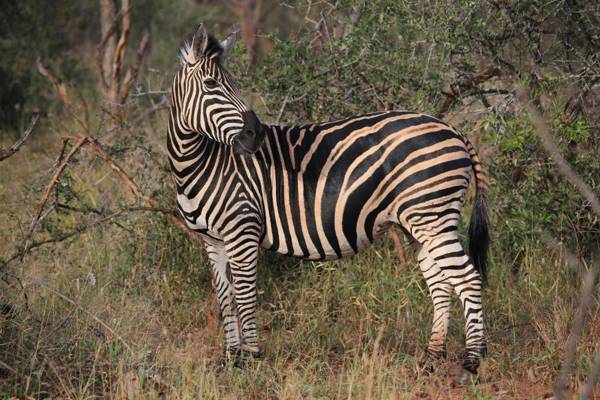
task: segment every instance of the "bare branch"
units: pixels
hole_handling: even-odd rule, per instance
[[[5,259],[0,259],[0,266],[5,266],[16,260],[21,259],[32,250],[49,244],[59,243],[67,240],[112,220],[126,213],[142,211],[146,211],[159,213],[169,217],[173,217],[177,218],[173,210],[151,207],[136,206],[132,207],[127,207],[102,218],[76,228],[72,230],[53,237],[37,241],[33,241],[20,248],[12,255]],[[25,288],[19,279],[19,284],[23,290]],[[200,240],[194,232],[194,239],[199,241]],[[0,274],[6,274],[6,271],[0,271]],[[12,276],[17,279],[19,278]],[[65,208],[61,206],[60,208]]]
[[[493,65],[489,65],[476,73],[473,77],[461,79],[457,82],[442,89],[442,93],[445,95],[437,111],[437,116],[442,117],[456,101],[458,97],[466,90],[470,88],[474,88],[478,85],[492,78],[500,75],[500,69]]]
[[[62,83],[51,73],[46,69],[42,63],[40,58],[38,57],[36,61],[37,67],[39,73],[50,81],[59,97],[63,103],[65,107],[69,108],[69,100],[66,88],[66,86]]]
[[[389,233],[394,243],[395,248],[401,265],[404,266],[406,263],[406,256],[403,244],[401,239],[396,229],[393,228],[389,230]]]
[[[80,95],[77,90],[75,90],[84,110],[84,116],[87,120],[85,122],[81,120],[78,113],[73,110],[69,98],[66,86],[47,69],[42,63],[39,57],[36,62],[39,73],[47,79],[52,85],[58,97],[59,97],[65,108],[78,123],[87,134],[89,131],[89,126],[87,104]]]
[[[145,31],[143,36],[139,44],[137,51],[137,59],[135,63],[130,67],[128,69],[125,75],[125,77],[121,86],[119,99],[120,103],[125,103],[128,97],[132,84],[136,77],[142,62],[147,51],[149,47],[150,39],[150,35],[148,31]]]
[[[88,140],[88,137],[80,137],[60,164],[56,169],[44,192],[44,193],[38,204],[37,210],[32,220],[29,234],[29,238],[34,233],[39,220],[51,192],[71,159]],[[68,141],[70,139],[63,139]]]
[[[31,119],[30,125],[26,130],[22,137],[16,142],[7,150],[0,148],[0,162],[10,157],[16,153],[25,142],[28,138],[32,132],[36,124],[39,119],[39,113],[34,113]]]
[[[122,210],[111,215],[85,225],[79,227],[70,231],[51,238],[35,241],[28,243],[5,260],[0,260],[0,265],[4,266],[18,259],[22,259],[27,253],[36,248],[44,246],[48,244],[56,243],[60,243],[86,231],[110,220],[122,214]],[[2,271],[2,273],[6,273],[6,271]]]
[[[96,139],[91,138],[87,138],[90,145],[97,155],[109,165],[117,174],[134,195],[141,199],[153,209],[160,209],[157,201],[151,197],[143,194],[139,187],[135,182],[117,163],[113,161]],[[190,238],[201,243],[202,243],[200,236],[196,232],[192,230],[180,219],[174,213],[167,213],[166,216],[176,225],[186,232]]]
[[[295,85],[292,85],[289,89],[287,94],[283,101],[275,121],[275,125],[279,125],[286,106],[289,101],[290,94],[294,89]]]

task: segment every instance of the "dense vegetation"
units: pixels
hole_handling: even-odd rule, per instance
[[[104,99],[96,68],[96,47],[101,40],[98,3],[58,0],[54,8],[40,8],[36,1],[2,2],[0,17],[0,145],[7,148],[25,128],[34,110],[43,114],[31,138],[16,155],[0,163],[0,302],[4,304],[0,321],[0,396],[87,398],[102,396],[139,398],[267,398],[461,398],[538,398],[553,389],[579,297],[582,272],[568,263],[571,252],[587,267],[598,261],[600,223],[578,191],[560,175],[540,145],[535,129],[514,94],[515,83],[525,88],[552,128],[563,155],[595,192],[600,194],[600,96],[600,6],[584,1],[358,1],[323,2],[235,1],[228,2],[143,0],[131,3],[131,34],[125,61],[133,64],[145,28],[151,33],[150,48],[126,103],[116,108]],[[182,39],[201,21],[220,38],[239,20],[243,6],[260,4],[256,44],[242,39],[230,69],[263,121],[296,124],[382,109],[412,109],[442,117],[465,133],[475,144],[492,178],[493,242],[489,281],[484,298],[491,341],[479,384],[452,390],[445,379],[454,359],[432,376],[421,373],[416,362],[428,339],[432,306],[407,239],[401,242],[408,261],[401,263],[393,240],[384,239],[360,256],[333,263],[313,263],[264,254],[260,266],[260,334],[266,358],[243,371],[232,369],[217,374],[211,364],[220,350],[220,331],[203,250],[161,212],[151,211],[95,153],[82,150],[72,159],[49,198],[34,235],[29,235],[31,222],[66,135],[92,134],[164,212],[174,209],[174,195],[164,147],[167,116],[164,106]],[[588,312],[570,381],[574,392],[584,380],[598,346],[600,311],[596,300]],[[67,110],[35,67],[37,58],[66,84],[71,104]],[[451,324],[449,352],[456,356],[462,347],[462,321],[457,303]]]

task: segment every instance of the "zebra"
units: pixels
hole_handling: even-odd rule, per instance
[[[425,360],[432,361],[445,356],[451,297],[454,290],[462,303],[465,320],[466,342],[462,365],[466,371],[475,375],[486,350],[481,295],[489,241],[487,196],[489,180],[470,141],[447,124],[431,116],[407,111],[382,111],[326,122],[290,127],[264,125],[242,99],[239,86],[225,67],[236,39],[235,32],[220,43],[200,25],[191,39],[180,50],[180,67],[173,80],[167,142],[170,164],[176,183],[178,210],[188,226],[203,238],[223,321],[224,347],[221,365],[232,362],[241,367],[249,358],[261,356],[257,334],[257,263],[260,248],[309,260],[328,260],[351,256],[365,249],[391,227],[399,227],[419,244],[418,263],[429,289],[433,304],[432,332],[425,353]],[[471,261],[459,241],[458,228],[467,189],[473,174],[476,182],[476,196],[469,228]]]

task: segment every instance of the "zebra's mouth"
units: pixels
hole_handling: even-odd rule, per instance
[[[234,151],[239,154],[247,154],[245,155],[253,154],[258,151],[262,144],[264,139],[264,128],[253,111],[247,111],[242,114],[244,125],[242,131],[234,138],[233,143]]]
[[[247,133],[243,132],[235,137],[233,145],[234,151],[239,154],[249,155],[253,154],[258,150],[260,146],[254,145],[254,141],[252,137],[250,137]]]

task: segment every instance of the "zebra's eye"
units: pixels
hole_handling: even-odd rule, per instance
[[[212,78],[208,78],[204,80],[204,83],[207,88],[212,89],[216,88],[218,86],[218,82],[214,79]]]

